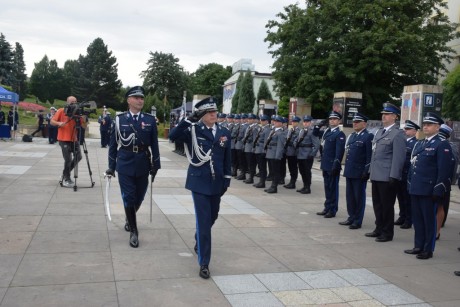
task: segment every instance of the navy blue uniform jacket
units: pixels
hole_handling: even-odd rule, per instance
[[[229,130],[216,124],[216,131],[215,138],[211,132],[201,121],[195,125],[196,140],[199,146],[205,153],[212,149],[212,158],[214,173],[214,178],[213,178],[209,161],[200,166],[194,166],[190,164],[188,170],[185,188],[192,191],[206,195],[222,195],[230,185],[231,171],[231,136]],[[171,141],[182,140],[186,144],[191,155],[193,163],[200,162],[192,150],[192,133],[191,129],[192,125],[189,121],[183,120],[170,132],[169,137]]]
[[[323,150],[320,167],[324,171],[341,170],[341,163],[345,150],[345,143],[346,139],[345,135],[338,126],[332,131],[329,127],[324,133],[322,139]]]
[[[368,174],[369,172],[370,165],[372,153],[372,144],[373,134],[368,132],[369,131],[365,129],[358,134],[356,133],[351,134],[346,145],[346,150],[347,152],[345,164],[344,177],[356,179],[359,179]]]

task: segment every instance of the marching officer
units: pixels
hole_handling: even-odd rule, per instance
[[[271,165],[271,171],[273,176],[272,181],[271,187],[263,191],[270,193],[277,193],[277,186],[281,179],[281,161],[283,157],[284,151],[284,145],[285,137],[284,132],[282,127],[283,123],[283,118],[277,114],[273,120],[274,125],[274,129],[272,129],[270,134],[265,142],[266,158]]]
[[[211,257],[211,228],[218,217],[221,198],[230,185],[231,175],[231,136],[228,130],[217,125],[217,106],[212,98],[206,98],[195,105],[196,111],[172,130],[169,137],[173,141],[181,138],[186,144],[186,150],[189,163],[185,188],[192,192],[196,215],[196,241],[195,250],[198,256],[198,262],[200,266],[199,276],[205,279],[210,277],[209,265]]]
[[[399,205],[399,215],[398,219],[394,223],[394,225],[399,225],[401,229],[409,229],[412,227],[411,208],[411,202],[409,193],[407,188],[407,184],[408,176],[410,165],[410,161],[413,148],[417,141],[416,137],[416,133],[420,128],[417,124],[409,120],[405,121],[404,131],[407,138],[406,141],[406,156],[402,174],[402,179],[398,187],[397,197]]]
[[[311,170],[313,165],[314,159],[319,149],[320,145],[320,141],[318,137],[313,134],[313,129],[311,128],[311,124],[313,119],[310,115],[305,115],[303,118],[303,127],[300,131],[298,136],[294,142],[294,146],[297,152],[297,157],[298,169],[303,181],[303,188],[296,190],[302,194],[311,194],[311,184],[312,174]]]
[[[338,210],[339,182],[341,167],[341,163],[345,149],[345,134],[340,130],[339,125],[342,115],[335,111],[331,111],[328,117],[329,119],[329,128],[326,129],[322,137],[321,143],[323,147],[323,155],[321,161],[320,167],[323,173],[324,189],[326,199],[324,205],[323,211],[317,213],[317,215],[321,215],[327,218],[333,218]]]
[[[369,178],[369,173],[372,151],[372,144],[373,134],[366,129],[367,125],[368,117],[360,113],[355,113],[353,120],[353,126],[354,132],[350,134],[346,142],[345,148],[346,153],[344,173],[346,180],[346,200],[348,216],[347,220],[339,223],[341,225],[347,225],[351,229],[357,229],[361,228],[366,204],[366,193],[367,181]]]
[[[413,149],[411,161],[411,166],[409,174],[409,192],[411,196],[412,210],[412,217],[415,231],[414,248],[403,252],[416,255],[417,259],[428,259],[432,257],[435,246],[436,234],[436,210],[438,203],[446,194],[450,190],[452,169],[451,170],[452,152],[449,143],[438,135],[439,129],[444,122],[437,114],[428,112],[423,118],[423,131],[426,138],[417,142]]]
[[[285,146],[286,152],[286,157],[289,171],[290,175],[290,182],[283,186],[287,189],[295,189],[295,185],[297,180],[298,175],[297,158],[296,148],[295,148],[294,144],[299,134],[300,130],[298,126],[301,118],[297,116],[293,116],[291,120],[292,122],[292,126],[287,133]]]
[[[382,112],[381,110],[383,128],[380,128],[376,133],[373,140],[373,150],[370,169],[370,177],[372,184],[372,197],[374,213],[376,218],[376,227],[372,232],[364,234],[367,237],[374,237],[376,242],[385,242],[393,240],[394,232],[394,206],[399,183],[402,178],[402,174],[405,158],[406,144],[404,134],[396,124],[396,120],[400,114],[400,108],[390,103],[384,103]]]
[[[265,142],[269,135],[271,130],[270,124],[268,122],[269,117],[266,115],[262,115],[260,118],[261,125],[257,127],[257,133],[253,143],[256,150],[254,150],[259,171],[259,182],[253,185],[254,187],[259,188],[265,188],[265,183],[267,176],[267,164],[266,155],[264,147]]]
[[[258,125],[256,121],[256,114],[248,114],[248,127],[245,132],[243,140],[244,152],[246,160],[249,176],[243,183],[250,184],[254,184],[254,178],[256,171],[256,158],[254,152],[253,139],[254,141],[254,133]]]
[[[157,134],[157,127],[155,117],[147,113],[141,112],[144,105],[144,89],[140,86],[135,86],[128,90],[125,96],[127,100],[129,110],[117,116],[113,125],[110,139],[108,155],[108,160],[109,167],[106,172],[106,175],[115,176],[115,169],[118,173],[118,179],[122,196],[127,222],[125,226],[125,230],[130,232],[129,245],[136,249],[139,245],[136,213],[140,207],[147,191],[149,173],[152,177],[152,183],[161,166]]]

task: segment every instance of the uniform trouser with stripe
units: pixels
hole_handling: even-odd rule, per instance
[[[313,164],[314,160],[313,157],[310,159],[297,159],[299,173],[301,175],[304,186],[309,187],[311,186],[312,173],[311,171]]]
[[[389,182],[377,181],[372,181],[372,197],[374,213],[376,218],[375,225],[376,223],[376,227],[375,231],[379,234],[392,239],[394,235],[394,206],[396,198],[397,188],[390,186]]]
[[[137,211],[140,207],[144,199],[145,195],[147,191],[149,179],[149,173],[139,177],[133,176],[129,176],[124,174],[118,173],[118,179],[122,196],[124,207],[134,207]]]
[[[324,205],[326,211],[331,213],[335,215],[338,210],[339,187],[339,180],[340,176],[332,176],[331,171],[323,171],[323,176],[325,196],[326,199]]]
[[[209,265],[211,257],[211,229],[213,225],[218,217],[220,207],[221,195],[206,195],[192,191],[192,195],[194,203],[196,220],[196,235],[198,251],[198,261],[199,265]]]
[[[436,214],[437,210],[437,204],[433,201],[431,196],[427,196],[411,195],[412,213],[413,223],[415,232],[414,241],[414,247],[419,248],[423,251],[428,252],[433,252],[435,247],[437,228]]]
[[[348,220],[355,225],[361,226],[362,224],[365,209],[366,201],[366,194],[367,180],[365,181],[360,179],[352,178],[346,178],[346,198],[347,206]]]
[[[297,157],[298,156],[288,156],[286,157],[290,176],[290,180],[294,182],[294,184],[298,177]]]

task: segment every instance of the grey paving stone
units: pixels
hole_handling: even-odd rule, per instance
[[[271,292],[277,291],[300,290],[308,289],[312,289],[308,284],[295,274],[291,272],[287,272],[285,273],[275,273],[255,274],[256,278],[260,280]]]
[[[83,203],[51,203],[46,210],[45,215],[62,216],[76,216],[99,215],[104,215],[104,207],[102,201],[98,204],[89,203],[91,204]]]
[[[25,252],[31,240],[34,233],[32,232],[12,232],[8,233],[0,233],[0,254],[20,254]]]
[[[84,283],[113,281],[113,269],[110,254],[105,251],[100,253],[69,253],[47,254],[26,254],[18,268],[11,284],[13,286],[30,286],[59,284],[76,283]]]
[[[19,287],[10,287],[2,302],[2,306],[14,307],[35,306],[60,307],[63,306],[70,307],[93,306],[101,306],[114,307],[118,306],[117,295],[114,282],[109,283],[93,283],[77,284],[59,285],[41,286]]]
[[[106,231],[47,231],[45,232],[36,232],[31,242],[27,252],[30,253],[64,253],[87,252],[109,252],[109,243]]]
[[[390,284],[383,285],[379,285],[359,286],[360,289],[374,298],[380,302],[385,305],[397,305],[423,303],[423,301],[394,285]]]
[[[347,302],[354,301],[371,300],[372,298],[357,287],[341,287],[339,288],[331,288],[330,290],[336,294],[343,299],[343,300]]]
[[[310,238],[292,228],[273,228],[275,227],[267,228],[241,228],[240,230],[246,234],[250,238],[260,246],[275,246],[292,245],[296,246],[301,245],[306,245],[314,243]]]
[[[385,306],[378,301],[376,300],[363,300],[361,301],[356,301],[348,302],[349,305],[355,307],[383,307]]]
[[[10,283],[13,278],[16,271],[23,256],[22,254],[16,254],[14,255],[0,255],[0,287],[7,287],[11,284]]]
[[[242,227],[286,227],[286,225],[274,218],[270,216],[266,215],[225,215],[225,219],[232,225],[239,228]]]
[[[2,301],[6,292],[8,288],[4,287],[6,288],[1,288],[0,286],[0,302]]]
[[[307,301],[312,302],[315,304],[322,304],[320,305],[329,304],[341,303],[345,301],[344,300],[330,289],[314,289],[310,290],[301,290],[301,292],[307,299]]]
[[[313,288],[318,289],[323,288],[344,287],[351,286],[348,282],[332,272],[333,271],[324,270],[322,271],[313,271],[295,272],[298,276]]]
[[[2,203],[6,205],[0,206],[0,216],[29,216],[34,215],[41,216],[45,211],[48,205],[50,196],[38,193],[36,194],[28,194],[23,192],[22,194],[18,194],[2,193]],[[33,202],[29,201],[33,199]]]
[[[187,246],[177,232],[173,229],[139,229],[139,241],[143,250],[187,250]],[[132,251],[132,247],[130,247],[128,243],[130,234],[123,229],[109,232],[110,246],[111,251]]]
[[[149,306],[204,306],[208,307],[221,306],[230,306],[230,304],[214,283],[210,280],[204,280],[199,277],[194,278],[166,279],[161,279],[134,281],[123,281],[117,282],[117,290],[120,306],[140,307]]]
[[[251,274],[245,275],[238,275],[218,276],[212,277],[214,281],[222,292],[224,295],[231,294],[239,294],[259,292],[267,292],[268,290],[255,276]]]
[[[41,216],[0,216],[0,233],[17,232],[28,232],[36,230],[41,219]]]
[[[387,281],[366,269],[344,269],[342,270],[333,270],[333,272],[341,277],[350,283],[355,286],[364,285],[383,284],[388,283]]]
[[[230,303],[234,307],[280,307],[284,306],[272,293],[266,292],[268,293],[252,293],[240,294],[226,295],[226,297]]]
[[[70,231],[85,230],[102,231],[107,229],[105,217],[101,215],[97,216],[50,216],[44,215],[39,225],[37,231]]]

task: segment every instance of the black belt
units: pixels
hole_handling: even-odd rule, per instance
[[[314,146],[311,144],[299,144],[298,148],[299,147],[304,147],[311,148]]]
[[[138,153],[136,152],[143,152],[148,151],[148,146],[138,145],[134,145],[132,146],[121,146],[120,149],[127,151]]]

